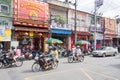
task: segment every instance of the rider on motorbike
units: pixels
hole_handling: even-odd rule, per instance
[[[82,53],[81,48],[80,50],[80,46],[77,46],[75,51],[75,55],[79,61],[80,56]]]
[[[56,47],[53,47],[53,53],[54,61],[59,61],[58,58],[58,51]]]
[[[7,54],[7,58],[11,60],[14,59],[12,60],[16,61],[14,57],[15,57],[15,49],[14,51],[15,47],[11,47],[11,49]],[[7,62],[8,63],[9,63],[8,59]]]

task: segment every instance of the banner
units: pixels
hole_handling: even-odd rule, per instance
[[[19,24],[23,25],[36,26],[36,27],[39,26],[46,27],[46,25],[48,22],[48,15],[49,11],[48,8],[49,10],[48,4],[40,1],[34,0],[14,0],[14,7],[15,5],[14,12],[14,19],[15,17],[14,22],[15,20],[14,24]]]
[[[0,36],[0,41],[11,41],[11,30],[9,29],[7,29],[3,31],[3,32],[4,33],[0,32],[0,35],[3,34],[3,36]]]

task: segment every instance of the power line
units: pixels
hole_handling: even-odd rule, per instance
[[[102,7],[101,5],[101,9],[100,8],[99,12],[104,13],[102,12],[106,11],[106,9],[110,8],[109,5],[111,5],[112,1],[113,0],[109,0],[109,4],[108,2],[106,6],[106,3],[104,2]],[[100,10],[101,10],[101,11],[100,11]]]

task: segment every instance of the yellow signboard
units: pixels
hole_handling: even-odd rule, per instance
[[[33,37],[34,35],[35,34],[31,31],[29,34],[30,37]]]
[[[5,29],[4,34],[3,36],[0,36],[0,41],[11,41],[11,30],[9,29]]]

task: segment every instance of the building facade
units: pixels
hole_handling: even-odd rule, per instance
[[[117,35],[117,30],[116,32],[117,27],[116,24],[116,20],[114,19],[108,18],[104,18],[104,24],[105,28],[104,37],[104,42],[105,46],[112,46],[117,45],[117,40],[115,39]]]
[[[64,48],[70,49],[71,47],[70,43],[71,45],[71,38],[70,40],[71,34],[71,27],[68,23],[68,4],[60,1],[52,0],[47,0],[48,4],[49,2],[49,7],[50,13],[49,11],[50,15],[49,14],[50,18],[50,33],[51,33],[50,37],[56,38],[62,40],[63,42],[63,44],[62,44]]]
[[[12,3],[12,0],[0,0],[0,48],[1,46],[3,50],[7,50],[10,49],[11,36],[12,34],[11,33],[12,28],[13,30],[12,21],[12,5],[11,7]]]
[[[13,15],[14,13],[13,17],[14,17],[13,23],[14,27],[14,40],[18,41],[20,46],[26,46],[30,49],[35,50],[37,50],[41,48],[42,52],[46,51],[45,50],[45,45],[46,47],[45,43],[46,39],[47,38],[49,33],[48,32],[48,28],[49,26],[48,21],[49,9],[49,5],[46,3],[36,0],[14,0],[14,10]]]
[[[96,21],[97,19],[96,23],[97,21],[97,26],[93,26],[95,25],[95,18],[93,14],[89,14],[88,18],[89,22],[89,26],[88,24],[89,28],[89,32],[92,34],[89,38],[89,40],[93,47],[94,45],[94,40],[96,37],[96,49],[98,49],[102,47],[103,45],[103,37],[104,27],[101,22],[102,18],[101,16],[97,16],[97,17]],[[95,33],[96,30],[96,35]]]
[[[88,38],[90,35],[88,31],[87,20],[88,13],[87,13],[80,11],[77,10],[76,13],[77,17],[76,18],[76,28],[77,36],[77,40],[88,40]],[[71,25],[72,29],[71,42],[71,46],[75,45],[75,41],[74,43],[75,39],[74,41],[75,37],[74,38],[75,34],[75,10],[71,9],[69,9],[68,14],[68,23]],[[83,49],[86,50],[88,45],[83,45]]]

